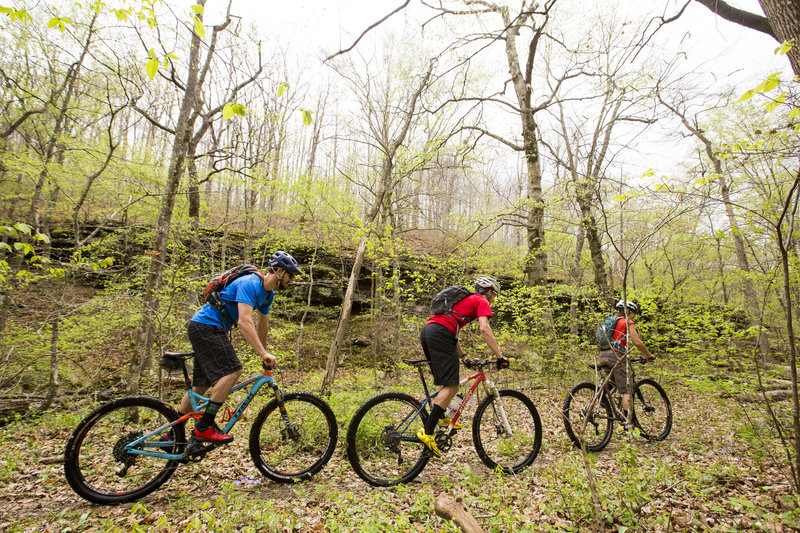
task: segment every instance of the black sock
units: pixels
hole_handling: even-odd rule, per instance
[[[204,429],[214,424],[215,418],[218,411],[222,404],[223,403],[212,402],[210,400],[203,415],[197,424],[197,427]]]
[[[445,409],[438,405],[434,404],[431,409],[430,415],[426,421],[424,430],[427,435],[433,435],[439,420],[445,412]]]

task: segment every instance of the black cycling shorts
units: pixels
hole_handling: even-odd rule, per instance
[[[456,348],[457,342],[457,337],[441,324],[433,323],[424,326],[421,332],[420,339],[425,356],[430,362],[435,384],[441,386],[458,384],[460,366],[458,353]]]
[[[195,354],[194,358],[193,381],[194,386],[206,387],[210,386],[219,379],[227,375],[237,372],[243,368],[235,352],[227,333],[222,328],[190,321],[187,326],[187,333]]]

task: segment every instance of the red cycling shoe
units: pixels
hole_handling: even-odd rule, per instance
[[[193,436],[198,440],[219,444],[225,444],[233,441],[234,437],[223,432],[215,424],[203,429],[195,427],[193,431]]]

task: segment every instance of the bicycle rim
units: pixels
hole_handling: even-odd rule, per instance
[[[484,399],[476,410],[473,420],[473,441],[479,457],[490,469],[500,468],[505,474],[515,474],[533,463],[540,449],[542,434],[541,421],[533,402],[521,392],[514,390],[499,390],[500,404],[492,394]],[[508,422],[508,428],[502,418],[501,406]]]
[[[288,422],[283,418],[276,400],[272,400],[258,414],[251,428],[249,444],[251,456],[255,465],[262,474],[275,481],[286,482],[307,479],[320,471],[330,459],[335,449],[338,433],[338,428],[334,413],[325,401],[311,393],[296,392],[285,394],[283,398]]]
[[[407,394],[390,392],[377,395],[368,400],[356,411],[349,425],[347,435],[347,454],[352,467],[363,480],[374,486],[391,486],[410,481],[420,474],[430,458],[423,444],[416,439],[417,430],[423,427],[428,415],[425,409],[418,411],[421,403]]]
[[[658,441],[665,439],[670,433],[672,425],[672,414],[670,402],[663,388],[652,379],[646,378],[637,382],[634,390],[633,401],[633,423],[641,432],[643,437],[649,440]]]
[[[613,424],[614,419],[611,406],[606,394],[592,402],[597,387],[593,383],[585,382],[573,387],[567,395],[562,410],[562,414],[567,434],[574,446],[580,448],[585,445],[586,451],[599,452],[607,446],[612,436]]]
[[[69,484],[78,495],[93,503],[108,504],[134,501],[158,489],[174,472],[177,462],[155,456],[148,456],[125,453],[125,445],[165,424],[174,421],[178,417],[175,411],[157,399],[145,397],[129,397],[110,402],[97,409],[79,424],[68,443],[65,452],[65,475]],[[185,438],[183,425],[179,424],[149,438],[136,448],[157,453],[177,453]]]

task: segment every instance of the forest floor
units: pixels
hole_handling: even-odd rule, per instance
[[[533,388],[529,379],[520,376],[516,382],[538,407],[544,426],[542,450],[532,467],[517,476],[500,476],[481,465],[466,430],[455,437],[453,448],[441,459],[432,461],[414,483],[380,490],[363,483],[348,465],[343,449],[347,423],[358,404],[376,391],[372,383],[382,383],[381,390],[390,390],[397,375],[377,375],[369,371],[340,377],[330,401],[339,419],[339,444],[331,463],[309,482],[287,485],[260,478],[247,451],[247,421],[233,432],[237,440],[198,463],[181,466],[164,487],[134,504],[99,506],[82,501],[66,484],[60,461],[66,441],[89,407],[72,412],[48,413],[40,419],[19,421],[0,428],[0,531],[62,532],[87,531],[272,531],[302,532],[347,531],[457,531],[455,525],[434,515],[433,502],[440,492],[461,500],[486,531],[578,531],[599,529],[581,454],[570,445],[558,413],[569,382]],[[602,528],[607,531],[788,531],[800,528],[800,510],[780,465],[782,456],[760,438],[762,421],[742,415],[741,406],[710,388],[682,383],[664,373],[660,378],[672,401],[674,416],[673,431],[664,442],[650,443],[617,429],[607,450],[589,457],[599,492]],[[302,389],[289,383],[288,390]]]

